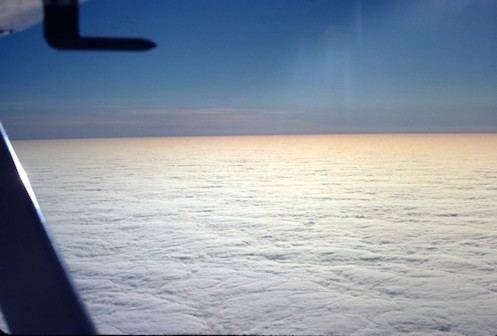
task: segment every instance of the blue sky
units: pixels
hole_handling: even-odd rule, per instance
[[[481,0],[359,1],[284,1],[258,0],[216,1],[178,0],[116,1],[90,0],[81,8],[81,29],[84,35],[137,36],[149,38],[159,44],[155,50],[143,53],[61,52],[50,49],[44,41],[40,23],[25,31],[0,39],[0,119],[13,139],[91,137],[268,134],[420,132],[497,132],[497,2]]]

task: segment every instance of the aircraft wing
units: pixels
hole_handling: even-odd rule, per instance
[[[6,36],[25,29],[43,20],[44,24],[44,33],[47,43],[55,49],[64,50],[118,51],[146,51],[152,49],[156,46],[154,42],[142,38],[86,36],[81,36],[79,29],[79,6],[84,0],[0,0],[0,36]]]
[[[42,5],[42,0],[0,0],[0,37],[11,35],[13,33],[22,31],[42,21],[43,16]]]

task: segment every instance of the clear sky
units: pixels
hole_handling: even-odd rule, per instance
[[[13,139],[93,137],[202,135],[413,132],[497,132],[497,0],[346,1],[198,0],[97,1],[90,0],[81,8],[81,28],[84,35],[132,36],[149,38],[158,44],[157,49],[144,53],[61,52],[48,48],[43,38],[40,23],[25,31],[0,39],[0,119]]]

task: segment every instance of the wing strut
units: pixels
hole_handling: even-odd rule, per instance
[[[11,334],[96,334],[96,330],[61,260],[58,255],[46,223],[26,175],[0,122],[0,305]]]

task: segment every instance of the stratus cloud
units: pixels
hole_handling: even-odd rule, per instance
[[[495,283],[495,208],[495,135],[445,135],[381,136],[258,137],[78,140],[13,143],[26,169],[60,249],[101,333],[163,333],[396,335],[404,333],[470,335],[491,334],[497,330],[497,287]]]

